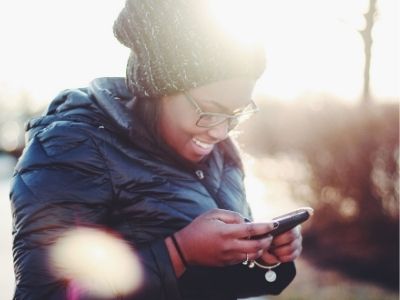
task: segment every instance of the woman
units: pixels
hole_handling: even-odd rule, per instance
[[[17,285],[14,299],[83,299],[96,297],[82,293],[71,297],[71,278],[61,278],[50,271],[49,250],[62,234],[74,227],[106,228],[123,238],[140,258],[144,278],[139,289],[129,294],[114,294],[117,299],[233,299],[281,292],[295,276],[294,260],[301,253],[301,235],[298,227],[273,238],[251,239],[252,236],[268,233],[277,225],[269,222],[251,224],[251,214],[245,198],[242,166],[238,152],[228,135],[239,123],[257,111],[255,103],[250,100],[255,82],[264,70],[264,54],[261,47],[244,48],[220,31],[208,12],[205,1],[185,0],[128,0],[114,25],[114,32],[119,41],[131,49],[126,78],[102,78],[94,80],[89,87],[63,91],[54,99],[44,116],[28,122],[28,143],[16,167],[12,185],[11,197],[14,220],[14,259]],[[266,270],[271,270],[273,277],[265,279]]]

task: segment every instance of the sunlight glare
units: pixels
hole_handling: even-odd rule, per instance
[[[263,33],[264,26],[262,26],[263,15],[265,10],[265,1],[261,0],[214,0],[209,2],[211,10],[215,16],[218,23],[230,34],[246,45],[247,44],[251,44],[259,40]]]
[[[299,156],[293,154],[287,156],[283,155],[279,155],[256,160],[248,154],[244,156],[245,171],[246,175],[245,179],[246,197],[252,209],[253,217],[255,221],[264,221],[271,220],[272,218],[297,208],[308,205],[307,199],[309,200],[313,199],[312,191],[306,188],[310,180],[311,175],[306,164]]]

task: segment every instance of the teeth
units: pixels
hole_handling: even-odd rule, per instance
[[[214,145],[205,143],[198,141],[200,140],[194,139],[193,138],[194,143],[204,149],[208,149],[212,147]]]

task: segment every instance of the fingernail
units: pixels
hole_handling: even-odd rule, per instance
[[[273,225],[273,229],[274,229],[278,228],[279,224],[279,222],[274,222]]]

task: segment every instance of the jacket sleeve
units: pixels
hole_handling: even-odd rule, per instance
[[[265,274],[267,270],[258,267],[250,268],[241,264],[218,268],[194,267],[189,268],[180,279],[181,291],[183,295],[200,295],[206,291],[209,298],[216,299],[226,299],[228,295],[232,299],[254,297],[265,295],[278,295],[287,287],[296,275],[296,270],[293,262],[289,263],[285,263],[273,269],[277,276],[275,282],[267,282],[265,278]]]
[[[113,197],[113,190],[106,164],[95,142],[80,130],[54,128],[38,133],[28,144],[16,167],[12,182],[10,195],[13,218],[13,250],[16,285],[14,299],[39,299],[60,300],[69,298],[70,284],[65,278],[58,278],[51,271],[48,257],[50,248],[65,231],[78,226],[105,226]],[[164,241],[160,240],[135,250],[141,260],[144,273],[144,283],[139,292],[128,299],[180,299],[175,276]]]

